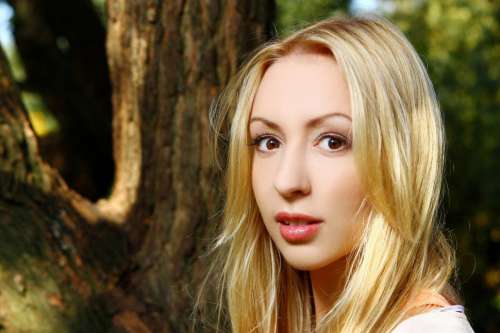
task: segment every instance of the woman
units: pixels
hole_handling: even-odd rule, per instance
[[[226,198],[220,236],[215,245],[220,257],[212,269],[219,281],[219,320],[226,311],[231,332],[415,332],[423,330],[445,332],[472,332],[457,295],[450,283],[455,267],[454,252],[444,236],[438,218],[444,163],[444,130],[437,100],[424,66],[413,48],[401,32],[385,19],[374,17],[326,19],[294,33],[286,38],[266,44],[255,53],[231,82],[211,112],[217,139],[228,126],[228,142],[226,173]]]

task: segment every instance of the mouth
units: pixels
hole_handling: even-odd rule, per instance
[[[280,223],[287,225],[306,225],[311,224],[318,223],[322,222],[322,219],[307,214],[299,213],[278,212],[275,216],[275,220]]]
[[[319,231],[319,225],[323,222],[321,219],[305,214],[292,214],[284,212],[279,212],[281,213],[276,214],[275,219],[280,225],[280,233],[283,238],[290,243],[302,243],[307,242],[313,239]]]
[[[305,226],[307,225],[321,223],[321,221],[315,221],[311,222],[305,221],[277,221],[280,223],[289,226]]]

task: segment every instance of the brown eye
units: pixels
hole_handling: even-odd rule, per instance
[[[343,149],[346,145],[346,140],[343,138],[337,136],[329,135],[324,135],[320,140],[320,146],[325,149],[331,151],[337,151]]]
[[[279,147],[280,143],[278,140],[272,137],[268,136],[263,136],[256,138],[253,143],[256,147],[257,145],[257,150],[261,151],[263,152],[272,150]]]
[[[269,150],[273,150],[271,149],[277,148],[279,147],[279,143],[275,139],[271,138],[266,142],[266,148]]]

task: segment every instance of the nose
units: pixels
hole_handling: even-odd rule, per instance
[[[290,199],[299,196],[307,195],[311,190],[311,186],[308,174],[305,155],[300,151],[300,147],[296,147],[293,149],[284,150],[277,170],[274,179],[274,187],[283,197]]]

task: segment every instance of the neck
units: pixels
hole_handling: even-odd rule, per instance
[[[343,288],[345,283],[345,275],[347,267],[346,257],[344,257],[326,266],[316,270],[313,270],[309,272],[313,294],[315,314],[316,314],[316,321],[322,318],[334,304]]]

